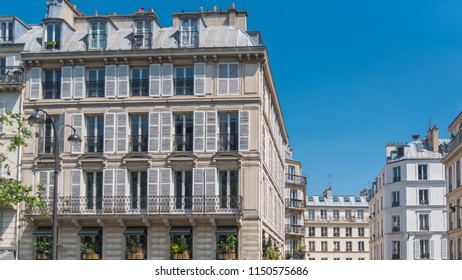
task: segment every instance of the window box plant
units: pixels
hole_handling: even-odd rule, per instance
[[[171,242],[170,246],[171,258],[174,259],[179,259],[186,260],[190,259],[190,255],[188,242],[185,236],[181,236],[178,241],[179,242]]]
[[[180,248],[179,244],[175,242],[171,242],[170,247],[171,258],[175,260],[178,259],[182,259],[182,254],[179,254],[180,250]]]
[[[141,260],[145,258],[145,251],[141,242],[137,242],[132,238],[128,238],[127,241],[127,259],[134,260]]]
[[[236,259],[236,254],[237,236],[233,234],[229,235],[227,235],[225,241],[220,242],[218,245],[218,259],[223,260],[229,260]]]
[[[96,253],[98,252],[98,244],[94,242],[84,242],[82,243],[81,244],[81,248],[82,254],[81,256],[83,260],[99,260],[100,258],[100,254]]]
[[[35,245],[37,252],[36,258],[39,260],[46,260],[50,259],[52,246],[51,245],[51,241],[48,239],[50,238],[40,238],[35,244]]]

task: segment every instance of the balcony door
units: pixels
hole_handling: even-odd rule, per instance
[[[148,136],[148,115],[133,115],[129,118],[131,118],[131,150],[134,152],[147,152]]]
[[[47,118],[46,122],[43,126],[42,135],[40,143],[40,147],[39,153],[44,153],[48,154],[54,152],[54,148],[55,140],[55,134],[53,128],[53,126],[49,118]],[[59,117],[57,116],[53,116],[51,117],[55,125],[55,127],[59,129],[60,124],[59,123]]]
[[[137,69],[132,69],[132,75],[131,88],[132,96],[148,96],[149,94],[149,69],[147,68],[135,68]]]
[[[143,20],[144,21],[137,21],[136,24],[135,32],[134,36],[133,47],[136,49],[141,49],[150,48],[151,36],[151,23],[152,22]]]
[[[193,114],[175,114],[174,118],[175,134],[175,147],[176,151],[192,151],[193,145]]]
[[[97,116],[87,116],[87,137],[86,141],[87,147],[87,152],[92,153],[99,153],[103,152],[104,128],[104,115],[99,115]]]
[[[86,172],[86,202],[88,210],[102,210],[103,194],[103,172]]]
[[[44,99],[60,99],[61,97],[61,70],[47,70],[49,71],[45,71],[45,80],[43,84],[43,87]]]
[[[192,209],[192,171],[174,171],[174,185],[175,205],[175,209]]]
[[[219,150],[226,151],[234,151],[238,150],[238,113],[219,113]]]
[[[192,67],[179,67],[175,69],[175,94],[178,95],[193,95],[194,93],[194,68]]]
[[[104,22],[94,22],[92,23],[91,24],[91,49],[105,49],[106,47],[106,23]]]
[[[186,19],[181,21],[181,41],[182,47],[197,47],[198,45],[198,20],[196,19]]]
[[[225,171],[219,171],[219,186],[220,206],[222,209],[226,209],[237,208],[238,198],[237,199],[238,193],[238,171],[234,170],[229,170]]]
[[[96,70],[89,70],[88,75],[89,75],[88,80],[87,91],[88,89],[88,97],[104,97],[105,91],[105,70],[103,69],[100,69]]]
[[[137,172],[130,172],[130,185],[131,207],[133,209],[147,209],[147,171],[139,171]]]

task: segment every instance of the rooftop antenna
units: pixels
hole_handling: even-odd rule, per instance
[[[334,177],[330,174],[328,174],[328,179],[329,177],[328,181],[329,179],[329,188],[331,185],[331,178]]]
[[[429,128],[433,127],[432,126],[432,120],[433,114],[429,119]]]

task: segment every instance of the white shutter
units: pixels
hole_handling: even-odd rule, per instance
[[[419,240],[414,240],[414,248],[415,258],[416,260],[420,259],[420,244]]]
[[[239,114],[239,151],[249,151],[249,129],[250,119],[249,121],[250,116],[250,112],[248,111],[240,111]]]
[[[4,66],[16,66],[15,63],[16,58],[15,57],[14,55],[9,55],[11,56],[8,56],[5,58],[6,62],[5,60],[6,65]]]
[[[205,94],[205,63],[195,63],[194,66],[194,95],[199,96],[204,96]]]
[[[261,154],[263,162],[265,163],[266,155],[266,140],[265,142],[266,138],[265,129],[264,124],[262,124],[262,133],[261,150]]]
[[[117,66],[115,65],[106,65],[105,70],[105,97],[108,98],[114,98],[116,97],[117,85]]]
[[[126,196],[126,180],[127,170],[125,169],[117,169],[116,172],[116,196],[118,197],[122,197]]]
[[[209,152],[213,152],[217,151],[217,112],[215,111],[208,111],[210,112],[206,112],[206,151]]]
[[[127,151],[127,130],[128,114],[124,112],[125,113],[117,113],[117,135],[116,140],[117,152],[120,153],[126,153]]]
[[[205,195],[208,196],[216,196],[217,194],[217,169],[215,168],[205,168]]]
[[[430,240],[430,249],[429,247],[430,253],[429,251],[430,255],[429,253],[430,257],[430,259],[433,260],[435,256],[434,257],[435,253],[434,255],[435,251],[435,242],[434,240]]]
[[[71,196],[75,198],[80,197],[81,195],[81,182],[82,170],[80,169],[72,169],[71,180]]]
[[[31,68],[30,73],[30,78],[29,82],[30,88],[30,92],[29,99],[32,100],[37,100],[41,98],[42,94],[42,77],[41,79],[42,74],[42,70],[39,66],[35,68]]]
[[[84,98],[86,90],[85,79],[85,67],[83,66],[75,66],[74,69],[74,93],[73,98],[78,99]]]
[[[160,183],[161,181],[160,190],[160,195],[163,196],[170,196],[171,192],[171,169],[169,168],[161,168],[160,171],[161,178]]]
[[[194,114],[194,152],[203,152],[204,150],[205,127],[205,112],[199,111],[195,111]]]
[[[172,96],[173,88],[173,65],[171,64],[163,64],[162,67],[162,95],[163,97],[167,97]]]
[[[441,259],[446,260],[448,256],[448,248],[447,239],[442,239],[441,242]]]
[[[229,74],[228,69],[228,64],[219,64],[218,67],[218,95],[223,95],[228,94],[228,78]]]
[[[161,152],[171,152],[172,148],[172,118],[172,113],[170,112],[162,112],[161,115],[162,118],[161,123]]]
[[[125,98],[129,96],[129,66],[127,65],[119,65],[118,68],[118,97],[121,98]]]
[[[160,132],[159,128],[160,124],[160,120],[159,113],[157,112],[150,112],[149,115],[149,133],[148,131],[149,137],[148,152],[159,152],[159,138]]]
[[[59,134],[59,152],[62,153],[65,151],[65,143],[67,142],[65,138],[65,130],[63,127],[66,123],[66,112],[64,112],[60,114],[60,115],[58,123],[57,122],[56,127],[60,133]],[[74,127],[76,130],[76,134],[82,137],[82,130],[79,131],[78,132],[76,127]],[[81,145],[82,145],[82,143],[80,143],[76,146]]]
[[[149,92],[149,96],[155,97],[159,97],[160,96],[161,88],[161,65],[159,64],[151,64],[150,67],[150,75]]]
[[[204,195],[204,169],[202,168],[193,168],[193,196],[200,196]]]
[[[72,84],[73,78],[73,68],[70,66],[63,66],[61,72],[61,99],[71,99],[73,95],[73,82]]]
[[[232,95],[239,94],[239,64],[235,63],[231,64],[229,64],[229,81],[228,79],[229,85],[228,83],[229,90],[229,94],[234,94]]]
[[[45,186],[45,189],[42,196],[46,198],[53,198],[54,192],[53,194],[54,188],[54,172],[53,170],[50,170],[46,171],[40,171],[39,174],[39,183]]]
[[[154,197],[159,195],[159,169],[157,168],[151,168],[149,169],[148,170],[148,190],[147,192],[148,196],[153,197],[154,195]]]
[[[5,114],[6,102],[2,101],[0,101],[0,117],[4,116]],[[0,133],[4,133],[4,123],[2,122],[0,122]]]
[[[115,174],[114,169],[104,169],[103,172],[103,199],[102,203],[104,211],[109,213],[111,209],[112,211],[113,200],[111,199],[104,199],[107,198],[112,198],[114,195],[114,178]]]
[[[72,115],[72,125],[75,129],[77,134],[81,137],[82,137],[83,126],[84,116],[82,113],[77,113]],[[83,151],[82,152],[83,144],[81,143],[73,145],[72,146],[72,153],[75,154],[81,154]]]
[[[115,117],[116,113],[106,113],[104,123],[105,123],[104,132],[104,152],[107,153],[114,153],[115,151],[115,121],[116,123]]]

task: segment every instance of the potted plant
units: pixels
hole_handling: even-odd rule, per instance
[[[179,253],[182,254],[182,258],[180,259],[186,259],[184,260],[190,259],[190,256],[188,248],[188,244],[187,240],[185,236],[181,236],[178,243],[179,247]]]
[[[133,238],[128,238],[127,241],[127,259],[137,260],[138,259],[144,259],[145,254],[143,246],[140,242],[136,242]]]
[[[227,259],[236,259],[236,254],[237,236],[233,234],[231,235],[227,235],[225,243],[225,247],[227,247],[228,253]]]
[[[98,244],[96,242],[88,241],[90,242],[85,242],[81,243],[82,259],[87,260],[96,260],[100,259],[100,254],[97,253],[99,248]]]
[[[179,244],[175,242],[171,242],[170,246],[170,250],[172,259],[177,260],[175,259],[179,259],[179,256],[180,248]]]
[[[218,255],[218,259],[221,260],[225,259],[225,250],[226,252],[225,246],[225,242],[221,241],[217,246]]]
[[[37,254],[36,258],[40,260],[46,260],[50,258],[52,246],[50,240],[45,238],[40,238],[35,244],[35,246],[37,250]]]

